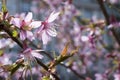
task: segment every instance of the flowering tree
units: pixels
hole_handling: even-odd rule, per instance
[[[80,12],[74,5],[72,0],[66,0],[68,1],[60,0],[40,0],[42,1],[33,0],[34,4],[40,3],[45,6],[31,7],[32,12],[28,12],[27,14],[23,13],[18,15],[10,15],[7,9],[6,4],[6,0],[2,0],[2,8],[0,12],[0,80],[74,80],[72,79],[79,80],[120,80],[120,69],[119,54],[120,48],[119,50],[120,45],[119,30],[120,23],[116,18],[114,14],[109,14],[105,5],[112,7],[109,9],[114,9],[118,10],[115,5],[119,1],[115,0],[96,0],[105,18],[103,19],[86,19],[80,18]],[[35,16],[36,15],[42,15],[46,18],[43,20],[37,20],[33,19],[33,12]],[[68,74],[63,73],[66,72],[61,67],[61,66],[65,68]],[[46,49],[53,49],[53,51],[48,50]],[[73,73],[72,77],[70,73]],[[67,78],[64,78],[66,74]]]

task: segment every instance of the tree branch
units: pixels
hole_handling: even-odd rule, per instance
[[[44,64],[40,61],[38,60],[40,59],[35,58],[38,64],[42,66],[45,70],[49,72],[49,68]],[[52,77],[53,75],[56,80],[60,80],[58,76],[56,74],[52,73],[51,72],[52,75]]]
[[[17,43],[22,49],[23,47],[22,41],[21,43],[18,39],[19,38],[13,37],[11,30],[10,31],[9,26],[7,26],[1,23],[0,25],[0,29],[5,31],[11,38],[11,39]]]
[[[21,48],[24,48],[22,42],[19,41],[18,38],[12,36],[12,33],[8,25],[7,27],[5,24],[0,23],[0,29],[5,31],[11,38],[11,39],[17,43]],[[49,68],[47,66],[41,62],[36,58],[34,59],[36,59],[38,64],[42,66],[44,69],[48,71]],[[60,80],[58,76],[56,74],[52,73],[51,73],[54,77],[56,80]]]
[[[85,77],[81,75],[74,70],[70,67],[65,65],[65,64],[60,63],[60,65],[71,70],[74,74],[80,78],[80,79],[85,80]],[[43,53],[51,60],[55,60],[54,59],[51,55],[44,51]]]

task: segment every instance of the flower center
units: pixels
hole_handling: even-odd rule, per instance
[[[43,24],[41,25],[44,25],[43,30],[47,28],[48,24],[49,23],[45,21],[41,23]]]
[[[23,19],[22,21],[21,25],[22,23],[21,28],[23,30],[30,30],[33,29],[28,26],[30,23],[31,22],[28,22],[26,23]]]

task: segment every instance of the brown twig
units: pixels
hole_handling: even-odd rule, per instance
[[[81,75],[75,71],[75,70],[70,67],[65,65],[65,64],[60,63],[60,65],[71,70],[74,74],[80,78],[80,79],[85,80],[85,77],[82,75]],[[43,53],[49,58],[49,59],[54,60],[54,59],[51,55],[44,51]]]
[[[42,66],[46,71],[49,71],[49,68],[39,60],[36,58],[35,58],[38,64]],[[55,76],[53,77],[57,80],[60,80],[58,76],[56,74],[52,73],[51,72],[52,76]]]
[[[17,43],[22,49],[23,47],[22,41],[21,43],[20,40],[17,39],[19,38],[13,37],[11,30],[10,31],[9,26],[7,26],[1,23],[0,25],[0,29],[5,31],[11,38],[11,39]]]

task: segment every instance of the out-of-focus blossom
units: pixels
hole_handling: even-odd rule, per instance
[[[120,80],[120,74],[115,74],[114,76],[114,80]]]
[[[10,60],[10,58],[11,56],[7,54],[2,54],[4,55],[0,56],[0,76],[6,78],[7,78],[9,74],[8,73],[4,67],[5,65],[9,65],[12,64],[12,60]]]
[[[14,42],[13,43],[11,39],[7,39],[3,38],[1,39],[0,40],[0,48],[5,48],[3,47],[9,46],[11,48],[15,46],[16,44]]]
[[[20,38],[21,40],[25,40],[27,38],[32,41],[33,39],[34,41],[34,37],[33,34],[30,30],[33,28],[38,28],[41,24],[41,22],[39,21],[32,21],[32,18],[33,16],[31,12],[29,12],[24,18],[23,16],[18,18],[13,18],[11,21],[11,23],[20,29]]]
[[[38,0],[33,0],[31,4],[31,8],[30,8],[33,13],[37,15],[38,13],[39,15],[39,10],[38,6],[39,2]]]
[[[95,80],[108,80],[103,74],[97,73],[95,74],[95,78],[96,76]]]
[[[116,4],[120,1],[118,0],[109,0],[109,2],[113,4]]]
[[[22,54],[25,60],[27,57],[27,59],[34,60],[34,57],[41,59],[44,57],[39,53],[41,50],[33,50],[30,48],[25,49],[22,53]]]
[[[48,18],[44,21],[42,23],[40,27],[37,31],[37,36],[40,38],[42,38],[43,43],[45,46],[50,39],[50,35],[52,37],[56,37],[57,33],[55,29],[51,23],[52,22],[57,18],[60,13],[61,12],[54,13],[56,12],[52,12]]]
[[[85,42],[89,42],[90,44],[89,43],[90,47],[95,48],[95,35],[94,31],[91,31],[88,36],[82,35],[81,37],[81,41]]]
[[[119,23],[114,15],[111,15],[110,18],[110,23],[107,27],[109,28],[107,29],[114,28],[120,27],[120,21]]]
[[[94,80],[103,80],[103,78],[101,74],[95,74],[96,79]]]
[[[0,66],[3,65],[11,64],[12,62],[10,59],[10,55],[6,54],[2,55],[4,56],[0,56]]]
[[[84,42],[89,41],[89,38],[86,36],[81,36],[81,40]]]

